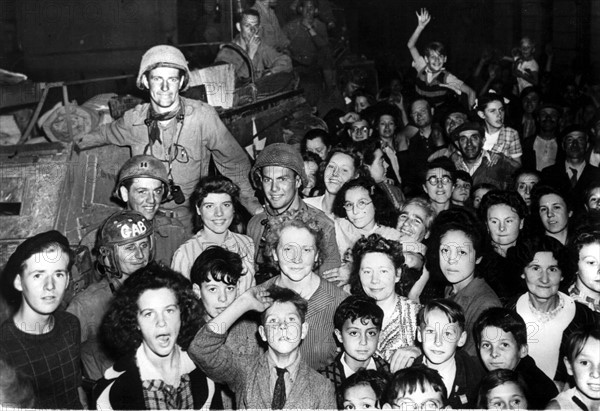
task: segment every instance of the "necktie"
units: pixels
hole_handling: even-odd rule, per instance
[[[571,186],[574,187],[577,183],[577,169],[569,167],[572,173],[572,175],[570,179]]]
[[[282,409],[286,401],[286,392],[284,376],[287,369],[283,368],[276,367],[277,378],[274,390],[271,408],[274,409]]]

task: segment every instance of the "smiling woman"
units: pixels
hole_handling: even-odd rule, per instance
[[[102,325],[102,331],[107,343],[120,358],[112,367],[108,369],[96,388],[98,409],[198,409],[210,406],[216,387],[191,360],[185,351],[199,327],[202,314],[202,309],[192,290],[191,284],[182,276],[163,266],[152,264],[130,276],[118,291]]]
[[[195,223],[196,234],[189,240],[179,247],[174,254],[171,268],[183,274],[186,278],[190,278],[190,272],[196,258],[209,247],[217,245],[237,254],[242,258],[244,272],[238,284],[238,290],[240,294],[253,285],[255,272],[254,263],[254,242],[250,237],[230,231],[230,227],[236,223],[236,205],[238,205],[239,189],[229,178],[220,177],[206,177],[201,179],[194,192],[191,201],[196,210]]]

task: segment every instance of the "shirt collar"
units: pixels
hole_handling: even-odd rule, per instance
[[[302,357],[299,351],[297,357],[293,363],[285,367],[288,372],[290,380],[292,383],[295,381],[298,374],[299,368],[301,361]],[[276,365],[270,355],[268,351],[265,353],[268,362],[270,373],[276,375],[276,371],[275,369]]]
[[[154,380],[164,380],[164,376],[162,374],[151,362],[146,354],[142,343],[136,352],[136,362],[140,373],[141,381]],[[188,374],[196,368],[195,365],[186,352],[182,351],[178,345],[175,345],[174,350],[179,351],[179,363],[180,375]]]
[[[346,355],[348,355],[344,352],[341,357],[340,361],[343,367],[345,377],[347,378],[354,374],[356,372],[347,364],[346,359]],[[376,364],[373,358],[374,357],[371,357],[366,367],[367,370],[377,370]]]

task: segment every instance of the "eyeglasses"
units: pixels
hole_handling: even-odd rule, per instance
[[[430,185],[435,186],[440,184],[440,181],[443,185],[447,185],[452,183],[452,179],[450,177],[446,176],[442,176],[441,178],[434,176],[430,176],[427,180],[427,181]]]
[[[352,127],[352,129],[351,129],[353,134],[359,133],[364,134],[368,132],[369,128],[367,126],[364,126],[360,127]]]
[[[401,400],[398,402],[392,402],[392,409],[399,409],[407,411],[418,410],[441,410],[441,405],[436,401],[432,400],[428,400],[420,404],[416,404],[415,402],[408,400]]]
[[[347,202],[343,204],[343,208],[348,212],[352,211],[355,206],[360,210],[362,210],[366,208],[366,206],[372,203],[372,201],[364,200],[359,200],[358,202],[354,204],[349,202]]]

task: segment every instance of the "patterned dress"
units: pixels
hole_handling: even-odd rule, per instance
[[[376,353],[389,363],[392,356],[397,349],[415,345],[416,332],[417,328],[417,314],[420,308],[420,304],[401,296],[397,296],[397,300],[395,308],[390,321],[382,328]]]

